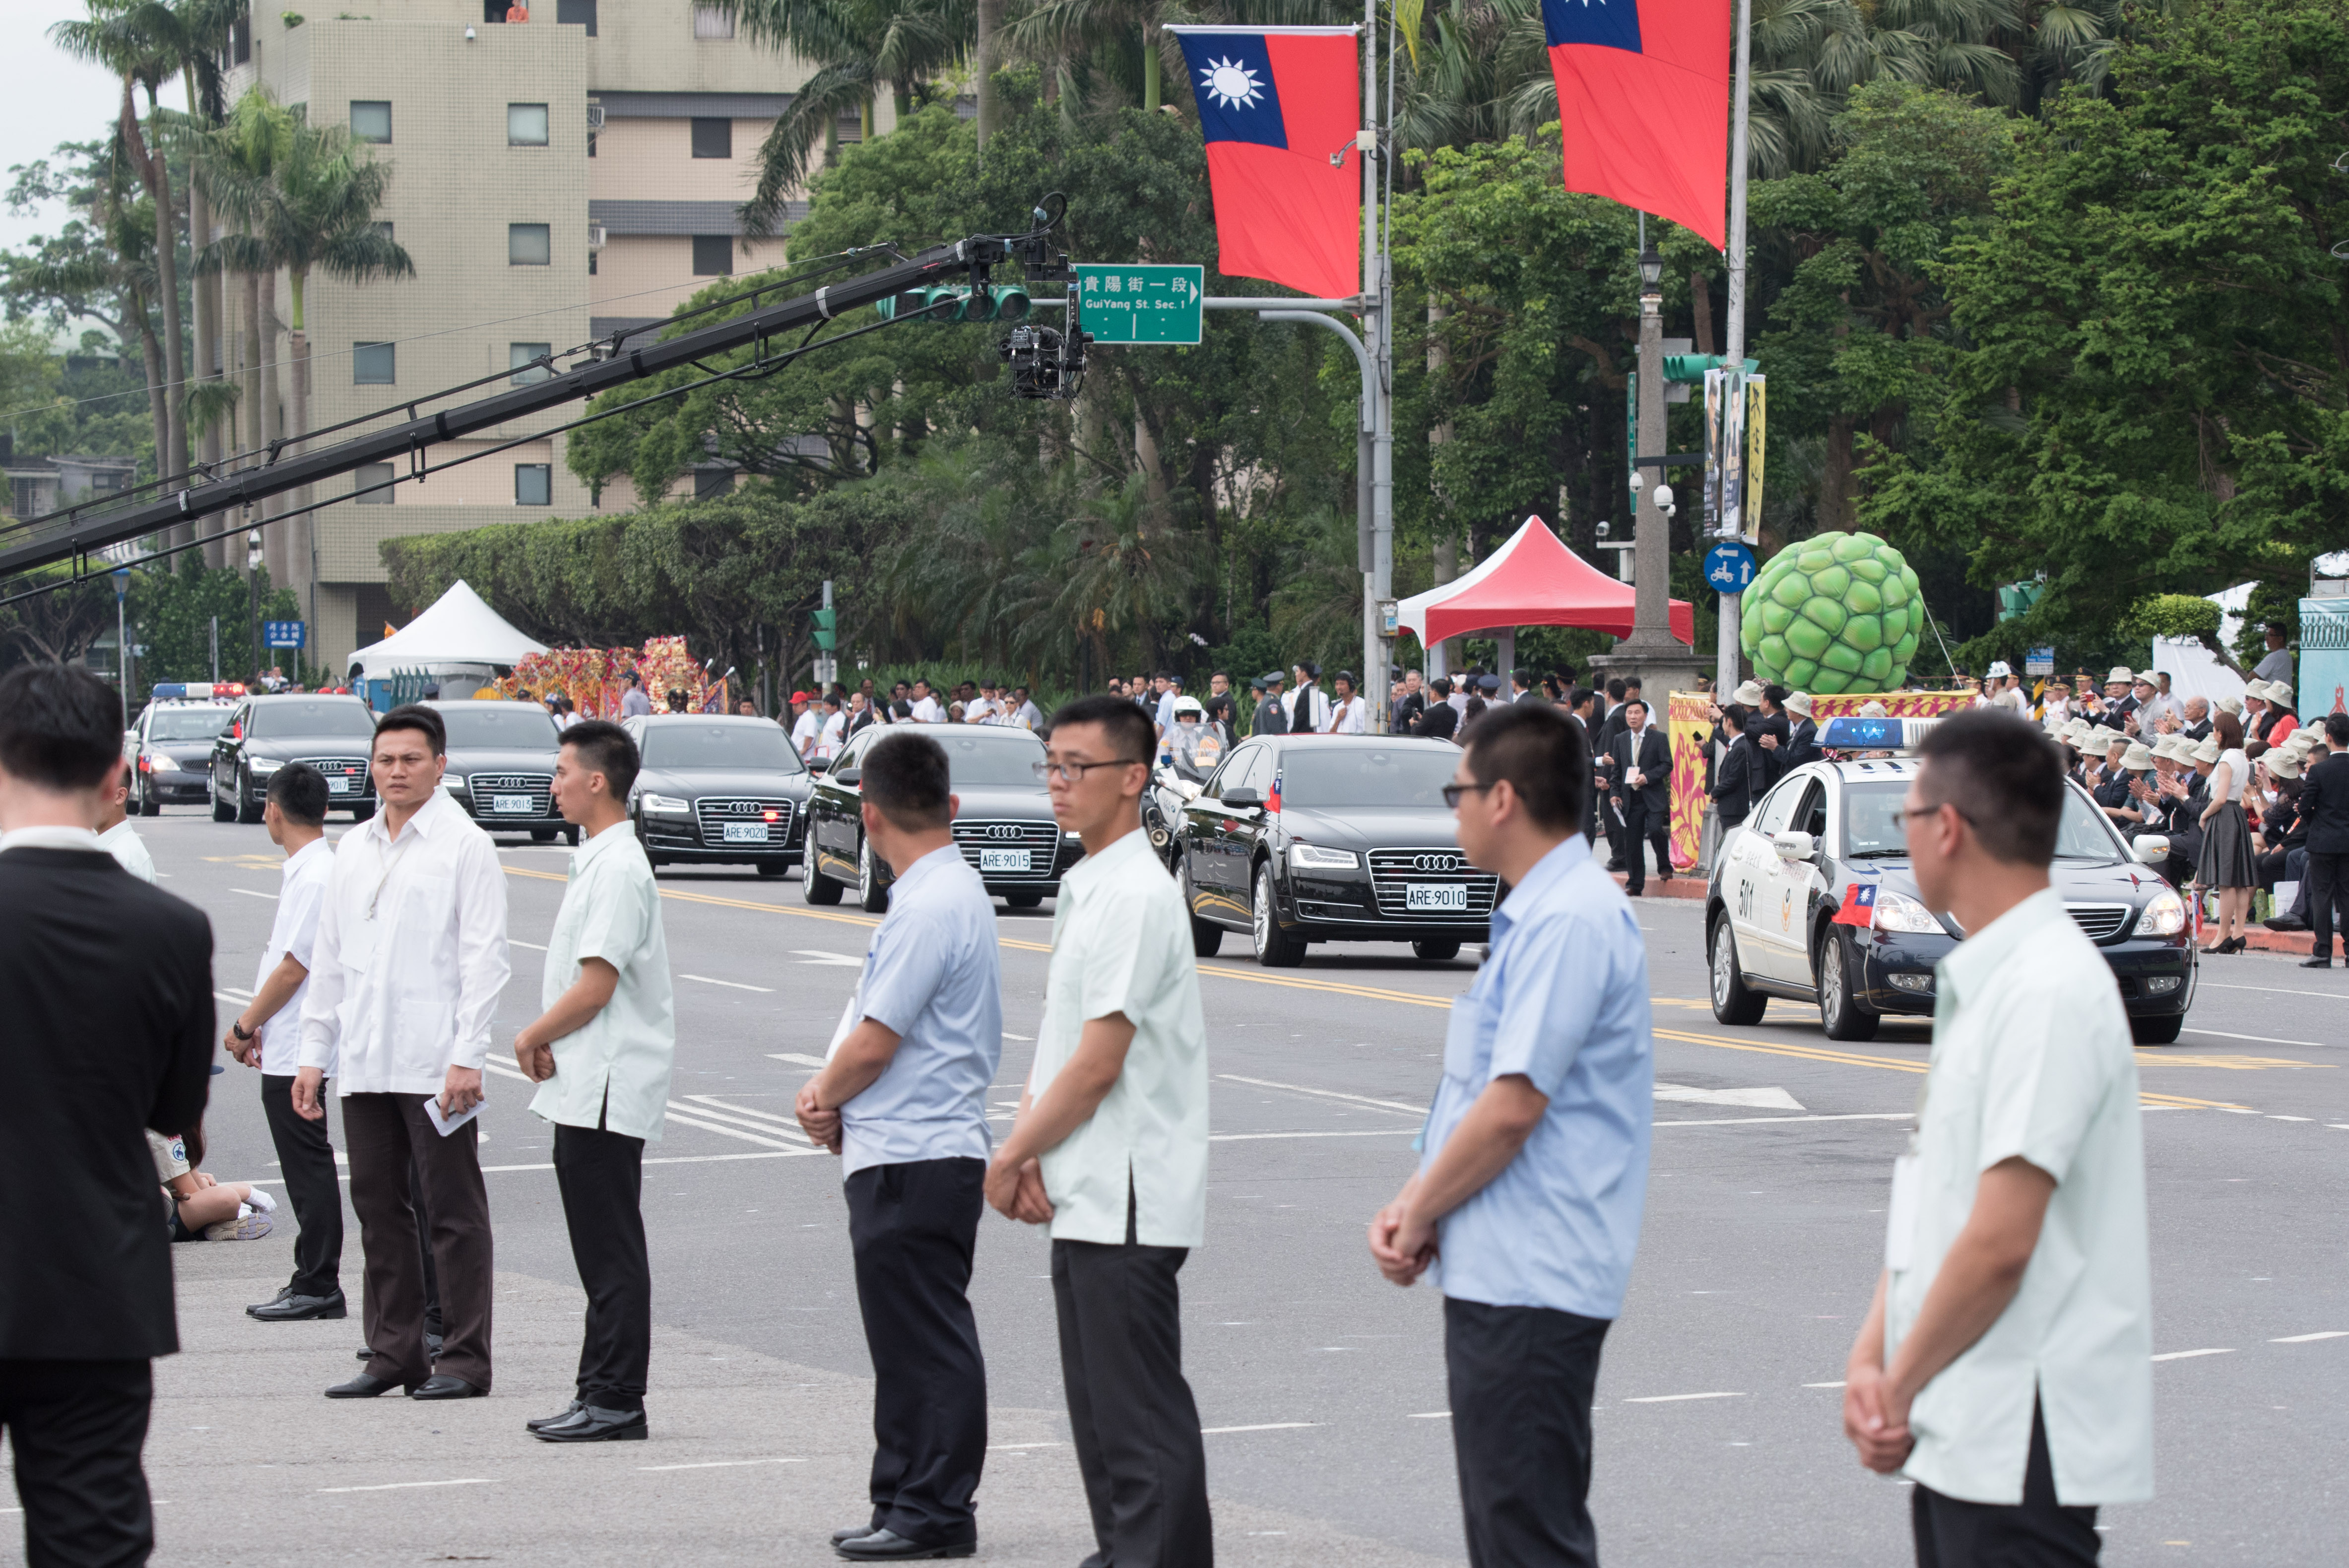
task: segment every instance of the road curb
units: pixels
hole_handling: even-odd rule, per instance
[[[1690,873],[1677,872],[1669,882],[1652,875],[1649,877],[1641,896],[1702,902],[1707,895],[1707,883],[1705,880]],[[1626,873],[1611,873],[1618,886],[1629,886]]]

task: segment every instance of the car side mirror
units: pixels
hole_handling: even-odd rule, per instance
[[[1816,841],[1810,833],[1791,830],[1779,832],[1772,836],[1773,848],[1779,859],[1788,861],[1802,861],[1810,860],[1816,852]]]
[[[2170,858],[2171,847],[2169,837],[2164,835],[2144,835],[2133,840],[2130,852],[2137,861],[2149,865],[2161,865]]]
[[[803,764],[811,773],[825,773],[831,765],[828,758],[810,758],[804,759]]]
[[[1263,798],[1259,792],[1251,789],[1242,788],[1227,791],[1221,799],[1226,807],[1237,810],[1255,809],[1262,807]]]
[[[828,776],[834,781],[843,785],[853,786],[858,784],[861,779],[861,768],[853,766],[848,768],[833,770]]]

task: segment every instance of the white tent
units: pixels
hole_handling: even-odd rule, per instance
[[[354,652],[347,662],[347,673],[354,682],[387,677],[396,670],[455,675],[487,675],[510,668],[528,655],[547,653],[547,646],[523,634],[500,616],[461,579],[451,586],[438,601],[394,635]]]

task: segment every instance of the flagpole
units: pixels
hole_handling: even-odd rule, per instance
[[[1726,325],[1723,359],[1732,367],[1739,366],[1744,359],[1746,294],[1746,243],[1752,0],[1738,0],[1732,129],[1727,260],[1728,271]],[[1725,593],[1720,596],[1715,687],[1724,696],[1739,685],[1740,647],[1742,640],[1742,593]],[[1744,531],[1759,535],[1759,518],[1745,518],[1742,505],[1738,508]]]
[[[1356,142],[1361,166],[1363,335],[1374,372],[1368,388],[1371,465],[1369,480],[1371,559],[1363,563],[1363,687],[1371,704],[1373,732],[1383,730],[1388,704],[1387,662],[1380,632],[1379,603],[1391,588],[1392,493],[1391,307],[1382,268],[1378,152],[1378,90],[1377,0],[1365,0],[1362,46],[1361,128]]]

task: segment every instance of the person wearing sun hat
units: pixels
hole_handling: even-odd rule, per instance
[[[1814,700],[1808,693],[1792,691],[1785,699],[1782,706],[1789,717],[1790,728],[1783,770],[1790,770],[1806,763],[1820,759],[1823,754],[1818,744],[1818,727],[1814,717]]]
[[[2272,718],[2262,738],[2271,747],[2281,744],[2301,731],[2302,727],[2292,708],[2293,693],[2290,684],[2279,680],[2268,682],[2267,697]]]
[[[2124,730],[2128,714],[2135,711],[2135,699],[2128,695],[2135,673],[2127,665],[2116,665],[2110,670],[2104,686],[2104,701],[2093,719],[2097,725],[2117,731]]]

